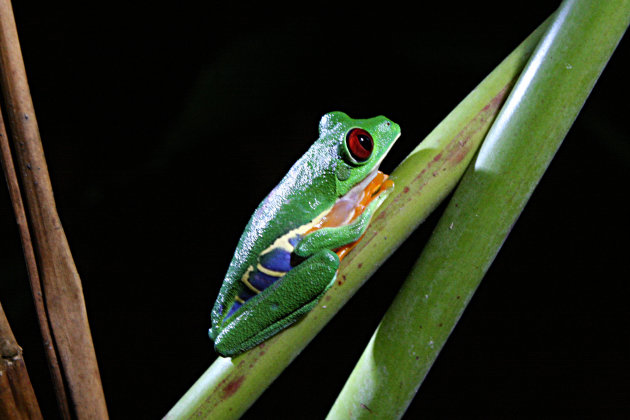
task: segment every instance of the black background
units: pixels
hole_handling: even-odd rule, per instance
[[[389,173],[460,100],[555,9],[555,2],[539,1],[522,2],[506,10],[504,3],[464,2],[405,10],[386,3],[343,10],[335,3],[295,4],[294,8],[188,2],[159,6],[150,2],[16,2],[14,7],[31,88],[58,207],[80,273],[111,418],[161,418],[216,357],[207,335],[209,312],[238,239],[254,208],[316,137],[319,117],[330,110],[342,110],[357,118],[384,114],[401,125],[404,134],[381,167]],[[409,409],[405,418],[573,416],[607,417],[628,414],[630,383],[628,332],[628,180],[630,149],[627,117],[629,40],[622,41],[565,141]],[[245,418],[324,418],[440,215],[432,216],[366,285],[249,410]],[[0,298],[24,353],[33,384],[46,418],[56,419],[56,410],[25,273],[20,243],[5,188],[0,193]]]

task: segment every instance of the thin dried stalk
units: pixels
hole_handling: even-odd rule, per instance
[[[38,420],[43,418],[28,375],[22,354],[22,350],[16,341],[1,305],[0,307],[0,418],[9,419]]]
[[[7,115],[12,132],[12,139],[28,208],[29,222],[32,227],[40,277],[42,282],[47,311],[72,403],[74,414],[78,419],[104,419],[108,417],[101,381],[88,322],[81,282],[68,245],[57,211],[26,76],[10,0],[0,0],[0,74]]]
[[[13,161],[3,117],[0,111],[0,160],[2,164],[22,243],[22,246],[35,307],[38,319],[54,390],[60,414],[63,419],[70,419],[70,411],[58,359],[57,351],[52,336],[44,304],[37,264],[26,216]]]

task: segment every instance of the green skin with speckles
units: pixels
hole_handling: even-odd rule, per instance
[[[208,334],[214,341],[216,351],[223,356],[233,356],[248,350],[289,326],[314,307],[319,299],[334,282],[339,264],[339,258],[333,250],[357,240],[365,232],[372,216],[391,190],[384,191],[370,203],[358,218],[344,226],[323,228],[306,236],[296,245],[294,253],[305,260],[263,291],[245,302],[232,316],[225,318],[237,295],[247,287],[241,280],[249,266],[256,266],[260,253],[271,246],[275,240],[288,232],[311,222],[334,205],[337,200],[366,178],[379,164],[400,134],[399,126],[383,116],[356,121],[340,111],[323,115],[319,125],[319,138],[256,209],[240,239],[212,312],[212,326]],[[366,161],[359,163],[353,158],[346,143],[346,136],[353,128],[361,128],[371,134],[374,144],[372,153]]]

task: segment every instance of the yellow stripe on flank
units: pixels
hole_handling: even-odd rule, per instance
[[[275,271],[267,268],[258,263],[257,266],[257,270],[262,273],[268,275],[279,278],[283,276],[287,273],[283,271]]]
[[[284,250],[290,253],[293,252],[294,248],[289,242],[289,239],[299,234],[303,234],[309,230],[315,225],[330,211],[332,207],[324,211],[314,219],[310,222],[292,230],[280,237],[275,240],[272,245],[267,248],[261,252],[260,256],[264,255],[268,253],[277,248]]]
[[[249,266],[248,268],[241,279],[241,280],[249,289],[258,294],[260,293],[260,290],[259,290],[252,285],[249,281],[249,277],[250,275],[253,270],[253,266]]]
[[[293,251],[294,247],[289,243],[289,239],[293,237],[297,234],[301,233],[301,227],[299,227],[290,231],[284,235],[275,240],[272,245],[267,248],[260,254],[261,256],[277,248],[284,250],[290,253]],[[307,230],[303,230],[304,233]]]

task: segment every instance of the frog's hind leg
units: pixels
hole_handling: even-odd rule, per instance
[[[288,272],[284,277],[244,304],[243,311],[225,327],[215,340],[215,348],[222,356],[231,356],[246,351],[294,323],[315,306],[321,297],[334,283],[339,265],[339,258],[335,253],[329,250],[321,250]]]
[[[337,276],[335,275],[327,288],[318,296],[312,301],[294,312],[287,317],[271,325],[260,333],[243,343],[243,351],[252,348],[286,328],[290,326],[299,320],[316,306],[321,298],[334,282]]]

